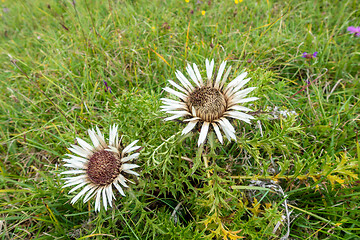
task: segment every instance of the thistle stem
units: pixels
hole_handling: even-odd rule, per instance
[[[204,155],[203,156],[205,168],[208,168],[209,166],[208,158]],[[211,174],[210,176],[210,171],[211,170],[207,169],[207,177],[210,178]]]

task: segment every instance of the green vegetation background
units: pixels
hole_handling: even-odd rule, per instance
[[[278,239],[288,233],[284,196],[276,192],[254,186],[255,180],[261,185],[277,184],[285,193],[290,212],[290,239],[360,239],[359,178],[360,150],[358,136],[360,114],[359,100],[360,39],[345,30],[350,26],[360,26],[359,0],[335,1],[301,1],[245,0],[237,4],[233,1],[147,1],[85,0],[81,1],[1,0],[0,45],[1,82],[0,109],[0,239],[206,239],[215,238]],[[187,63],[196,62],[204,75],[205,58],[214,58],[217,68],[223,59],[233,66],[230,78],[234,78],[245,69],[252,78],[248,85],[258,87],[253,95],[262,98],[250,106],[257,111],[257,119],[261,121],[262,133],[256,120],[250,126],[234,120],[238,138],[237,142],[207,145],[201,154],[196,147],[198,133],[182,138],[177,134],[184,126],[176,122],[163,122],[165,114],[159,111],[161,97],[168,96],[161,89],[167,85],[166,80],[175,78],[174,70],[184,71]],[[64,170],[61,160],[77,136],[89,141],[86,129],[99,125],[107,135],[110,124],[117,123],[127,145],[136,138],[144,148],[137,163],[141,166],[141,175],[122,198],[117,193],[116,208],[95,214],[93,203],[69,205],[68,189],[63,189],[59,173]],[[275,105],[282,110],[296,111],[298,116],[273,118]],[[302,52],[312,53],[318,51],[317,59],[303,59]],[[105,90],[104,81],[111,87],[111,93]],[[210,167],[205,168],[205,158]]]

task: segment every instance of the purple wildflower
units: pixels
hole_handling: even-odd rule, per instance
[[[347,28],[347,32],[348,31],[354,34],[354,36],[360,37],[360,27],[357,27],[351,26]]]
[[[105,86],[105,92],[107,92],[111,93],[111,87],[107,85],[109,84],[104,80],[103,81],[103,82]]]
[[[318,53],[319,52],[314,52],[313,54],[305,52],[304,52],[302,57],[308,59],[316,58]]]

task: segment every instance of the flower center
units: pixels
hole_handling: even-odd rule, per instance
[[[102,150],[93,154],[89,160],[87,171],[87,175],[92,182],[97,185],[103,186],[111,184],[118,176],[120,173],[121,162],[115,155],[114,153],[108,151]]]
[[[227,104],[224,96],[218,89],[211,87],[203,87],[197,88],[190,94],[188,101],[189,110],[192,111],[193,106],[197,117],[200,117],[204,121],[211,122],[214,120],[218,119],[222,116],[226,109]]]

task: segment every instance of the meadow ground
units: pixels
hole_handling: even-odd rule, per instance
[[[360,37],[346,29],[351,26],[360,26],[359,0],[277,1],[270,0],[242,1],[170,1],[64,0],[1,0],[0,49],[1,80],[0,111],[0,239],[240,239],[360,239],[359,179],[360,147],[358,142],[360,113],[359,102]],[[237,141],[219,143],[212,132],[205,146],[197,148],[199,134],[196,130],[184,136],[179,135],[185,125],[178,121],[163,122],[170,115],[160,111],[161,98],[171,96],[162,89],[169,85],[168,79],[176,80],[175,69],[185,73],[186,63],[196,63],[205,78],[205,58],[215,59],[215,72],[224,59],[232,66],[229,82],[245,70],[252,79],[246,86],[256,88],[250,95],[261,99],[245,105],[255,110],[251,125],[234,119]],[[108,138],[109,127],[117,123],[125,145],[139,138],[138,145],[143,147],[137,160],[139,177],[131,177],[133,182],[122,197],[116,190],[112,208],[94,212],[94,198],[86,203],[78,200],[73,206],[69,203],[79,190],[69,194],[70,188],[62,188],[65,155],[78,136],[90,143],[86,130],[98,126]]]

